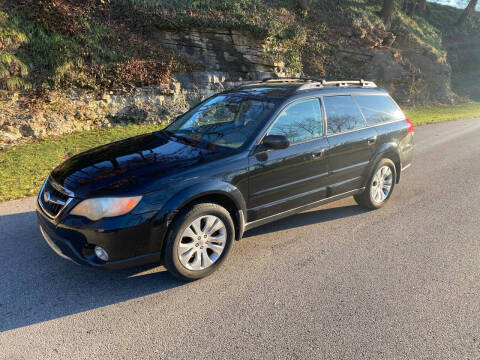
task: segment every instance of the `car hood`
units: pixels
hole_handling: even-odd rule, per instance
[[[226,153],[213,149],[209,149],[193,145],[180,139],[168,136],[165,132],[160,131],[154,133],[142,135],[98,147],[79,154],[66,161],[52,171],[51,176],[60,185],[74,193],[76,197],[83,198],[87,197],[139,195],[158,190],[161,186],[162,179],[198,165],[224,157]]]

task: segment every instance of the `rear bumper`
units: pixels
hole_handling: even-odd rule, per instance
[[[70,260],[77,264],[101,268],[118,269],[141,265],[149,263],[161,263],[161,241],[154,241],[156,236],[151,236],[152,232],[151,226],[147,221],[136,226],[128,227],[111,232],[91,229],[77,228],[57,223],[47,217],[43,212],[41,208],[37,207],[37,217],[42,235],[45,241],[53,251],[63,258]],[[104,262],[95,256],[94,249],[95,245],[99,245],[106,249],[110,256],[111,261]],[[158,234],[153,230],[153,234]],[[148,243],[148,247],[143,245]]]

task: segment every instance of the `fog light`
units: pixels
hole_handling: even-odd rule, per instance
[[[95,249],[94,249],[96,256],[100,259],[104,261],[108,261],[109,257],[107,252],[106,251],[106,250],[99,246],[95,246]]]

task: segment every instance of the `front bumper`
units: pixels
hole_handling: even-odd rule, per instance
[[[47,244],[60,256],[81,265],[114,269],[124,268],[151,263],[160,263],[163,234],[163,228],[152,226],[148,214],[138,215],[129,215],[124,219],[115,219],[117,226],[112,230],[112,223],[103,224],[110,229],[97,228],[91,224],[81,227],[71,226],[69,218],[62,222],[61,219],[51,219],[46,215],[41,207],[37,205],[37,216],[41,232]],[[106,262],[101,260],[95,256],[94,249],[96,245],[102,246],[109,254],[110,260]]]

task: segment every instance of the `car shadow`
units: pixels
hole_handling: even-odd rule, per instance
[[[187,284],[174,278],[162,268],[156,265],[138,267],[116,271],[79,266],[56,255],[44,241],[40,233],[34,211],[22,213],[0,216],[0,332],[77,313],[91,309],[101,307],[159,292]]]
[[[77,265],[56,255],[44,241],[38,228],[35,212],[29,212],[0,216],[0,332],[34,324],[133,299],[187,285],[171,276],[163,267],[155,265],[145,266],[116,271],[92,268]],[[333,208],[322,208],[299,214],[248,231],[244,237],[252,237],[277,231],[295,228],[361,214],[366,211],[357,206],[342,206]]]

